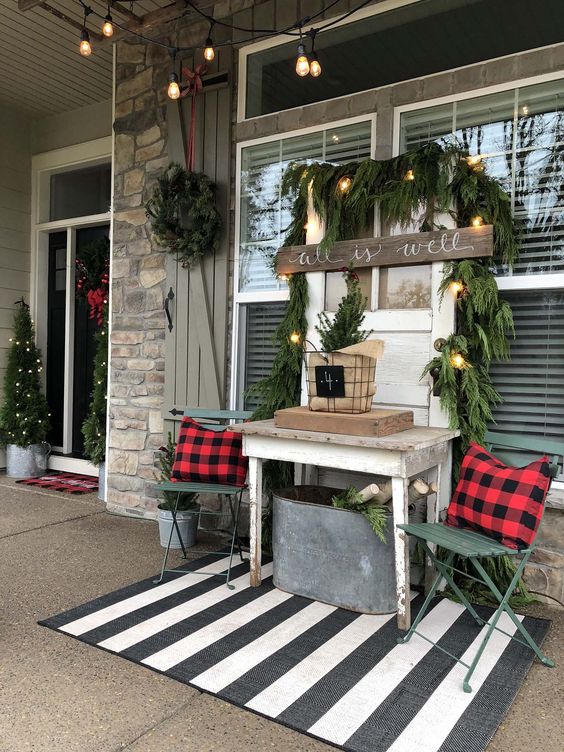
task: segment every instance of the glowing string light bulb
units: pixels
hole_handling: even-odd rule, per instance
[[[297,48],[298,56],[296,60],[296,67],[295,65],[296,72],[300,77],[304,77],[310,74],[310,66],[308,58],[305,51],[305,47],[302,41],[300,41]]]
[[[180,87],[178,77],[175,71],[172,71],[169,77],[169,83],[167,93],[169,98],[173,100],[179,99],[180,95]]]
[[[411,169],[409,169],[406,173],[404,177],[404,180],[407,181],[413,181],[415,178],[414,171]]]
[[[205,47],[203,53],[203,55],[206,61],[211,62],[215,59],[215,52],[212,39],[209,35],[205,42]]]
[[[87,57],[91,55],[92,49],[90,41],[89,34],[86,28],[82,29],[79,49],[81,56]]]
[[[348,176],[343,176],[338,182],[338,187],[341,193],[345,193],[350,189],[352,182],[351,178]]]
[[[459,280],[455,280],[450,283],[450,288],[453,293],[454,294],[458,296],[459,294],[463,292],[464,288],[465,287],[463,282]]]
[[[299,332],[295,331],[290,335],[290,342],[297,345],[300,344],[301,340],[301,336]]]
[[[104,20],[102,27],[102,32],[104,36],[108,38],[112,36],[114,32],[113,25],[112,21],[113,21],[112,17],[108,8],[108,12]]]
[[[450,359],[450,363],[454,368],[459,369],[464,369],[467,365],[465,360],[461,353],[451,353]]]
[[[483,219],[481,216],[477,215],[471,219],[471,225],[474,227],[479,227],[483,225]]]

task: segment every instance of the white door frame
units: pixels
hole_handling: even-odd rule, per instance
[[[56,447],[63,452],[63,456],[50,456],[49,465],[52,469],[98,475],[98,469],[89,461],[64,456],[72,451],[72,417],[71,408],[73,388],[73,376],[74,354],[70,343],[74,341],[74,297],[69,294],[75,284],[75,246],[76,230],[80,228],[111,224],[111,211],[99,214],[56,221],[44,221],[48,215],[50,175],[56,173],[107,162],[112,159],[112,136],[102,138],[32,156],[32,198],[30,305],[36,327],[36,341],[42,351],[45,367],[48,361],[47,340],[47,319],[48,235],[54,231],[65,231],[67,235],[66,282],[65,340],[64,407],[63,447]],[[44,387],[47,367],[43,369]]]

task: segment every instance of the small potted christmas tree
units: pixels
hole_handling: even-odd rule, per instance
[[[28,306],[22,298],[17,304],[14,319],[13,335],[10,339],[11,346],[9,351],[4,382],[3,400],[0,409],[0,437],[7,447],[7,475],[13,477],[38,477],[45,473],[50,446],[44,442],[50,428],[49,421],[50,414],[46,399],[41,390],[41,377],[42,367],[40,350],[35,346],[35,333]]]
[[[375,378],[376,360],[383,352],[383,342],[379,340],[366,341],[369,333],[362,329],[367,301],[361,290],[358,275],[350,268],[342,270],[346,285],[346,291],[333,318],[324,312],[319,315],[319,323],[316,330],[320,337],[322,352],[309,353],[307,363],[308,402],[310,410],[325,412],[362,413],[370,411],[375,390]]]

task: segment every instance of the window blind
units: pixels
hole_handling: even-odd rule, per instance
[[[533,290],[533,291],[504,293],[503,297],[509,302],[513,311],[516,337],[510,343],[511,361],[491,364],[491,372],[494,384],[505,401],[493,412],[496,423],[495,430],[513,434],[552,438],[561,440],[564,427],[564,291]]]
[[[286,303],[257,303],[245,305],[242,314],[245,324],[244,329],[244,345],[246,349],[246,355],[244,363],[243,397],[240,403],[244,404],[244,409],[255,409],[258,405],[258,398],[254,395],[246,397],[246,393],[248,389],[270,373],[277,350],[273,340],[275,332],[284,314]]]

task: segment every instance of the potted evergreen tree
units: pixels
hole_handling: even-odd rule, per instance
[[[49,418],[50,414],[46,399],[41,390],[41,375],[42,367],[40,350],[35,346],[35,332],[28,305],[23,298],[18,302],[14,317],[14,327],[4,380],[3,400],[0,409],[0,437],[7,447],[7,475],[11,477],[38,477],[45,473],[50,446],[45,442],[50,426]]]

